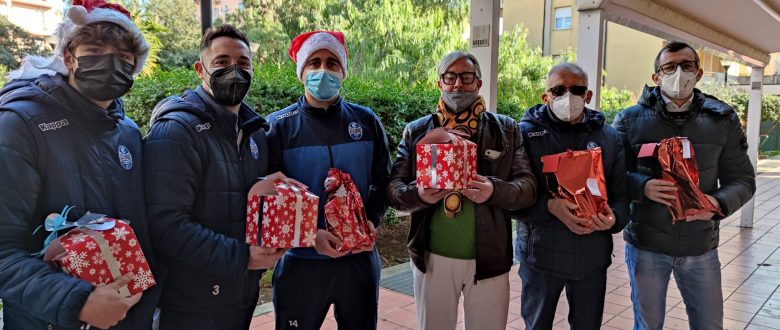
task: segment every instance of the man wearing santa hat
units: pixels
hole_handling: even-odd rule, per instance
[[[377,325],[377,309],[380,262],[374,246],[344,253],[336,251],[342,242],[327,230],[323,210],[327,198],[323,184],[330,168],[337,168],[350,174],[360,192],[372,230],[379,224],[387,207],[386,190],[390,169],[390,158],[385,131],[378,117],[369,108],[345,101],[339,91],[346,76],[348,59],[344,36],[341,32],[315,31],[301,34],[292,40],[289,54],[296,63],[296,74],[305,87],[305,94],[295,103],[268,116],[270,127],[268,138],[270,154],[269,167],[271,171],[279,170],[305,184],[320,197],[316,248],[299,248],[290,250],[275,267],[273,279],[274,287],[273,298],[277,329],[319,329],[330,306],[334,305],[335,316],[340,329],[374,329]]]
[[[74,0],[65,18],[56,31],[57,44],[52,57],[27,56],[19,69],[10,74],[11,80],[0,93],[0,166],[3,170],[0,181],[0,296],[6,329],[77,329],[88,324],[99,328],[150,329],[163,275],[154,257],[145,215],[142,177],[141,134],[136,124],[125,116],[121,97],[132,87],[134,77],[143,69],[150,47],[124,7],[99,0]],[[129,220],[158,284],[147,291],[127,297],[117,292],[135,276],[129,273],[104,286],[94,287],[87,282],[63,273],[32,254],[41,250],[48,232],[37,230],[48,214],[58,212],[68,205],[74,207],[68,220],[73,221],[88,211]],[[84,260],[86,270],[92,260]]]

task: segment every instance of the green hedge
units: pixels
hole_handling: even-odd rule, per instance
[[[345,82],[341,92],[348,101],[371,107],[382,121],[388,133],[392,149],[398,143],[405,124],[417,118],[432,113],[439,96],[439,92],[434,83],[429,84],[406,85],[388,81],[367,80],[356,76],[350,76]],[[168,71],[156,71],[152,74],[137,79],[132,90],[125,98],[128,115],[139,124],[145,133],[148,129],[148,124],[151,111],[158,102],[167,96],[178,94],[197,85],[200,81],[193,70],[181,68]],[[255,75],[247,100],[259,113],[265,115],[283,108],[296,101],[304,92],[302,84],[296,79],[294,66],[290,64],[280,66],[272,65],[258,66],[255,70]],[[605,111],[610,121],[618,109],[634,104],[633,98],[628,91],[608,88],[604,90],[601,103],[614,109]],[[499,101],[498,112],[519,119],[526,110],[511,104]]]

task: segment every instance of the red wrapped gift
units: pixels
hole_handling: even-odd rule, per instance
[[[137,294],[157,284],[135,234],[129,224],[124,221],[90,213],[89,212],[75,223],[69,223],[65,219],[69,207],[62,215],[52,214],[47,217],[46,229],[53,232],[51,237],[56,237],[56,230],[72,227],[76,227],[64,235],[52,240],[46,239],[51,243],[45,251],[44,260],[58,265],[65,273],[88,282],[95,286],[105,285],[128,273],[134,274],[134,278],[125,286],[120,289],[120,294],[127,296]],[[55,226],[49,225],[56,222]]]
[[[592,149],[579,151],[571,151],[540,157],[543,164],[542,172],[546,175],[549,190],[554,197],[564,199],[578,206],[574,214],[580,218],[587,218],[599,214],[608,215],[608,203],[607,192],[603,169],[601,147]]]
[[[418,143],[416,149],[417,187],[454,190],[468,188],[468,181],[476,177],[477,145],[469,140],[465,134],[460,131],[441,128],[436,128],[427,133]]]
[[[247,202],[246,241],[250,245],[274,248],[314,247],[317,229],[318,206],[319,198],[313,194],[304,186],[294,181],[265,179],[255,184],[249,191]]]
[[[719,210],[706,196],[699,188],[699,180],[697,166],[693,147],[687,137],[671,137],[656,143],[643,144],[640,149],[638,157],[654,157],[659,160],[661,171],[661,179],[675,183],[676,192],[666,192],[673,194],[676,198],[670,201],[671,205],[668,209],[672,216],[673,221],[684,221],[687,216],[705,212],[711,212],[717,214],[721,214]]]
[[[328,226],[328,230],[341,240],[342,244],[337,250],[342,252],[355,249],[364,246],[370,246],[375,242],[376,238],[374,231],[371,230],[365,213],[364,206],[359,190],[351,178],[350,174],[341,171],[335,168],[331,168],[325,181],[325,190],[328,195],[327,201],[324,207],[325,215]]]

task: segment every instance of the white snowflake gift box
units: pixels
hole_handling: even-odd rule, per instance
[[[65,273],[88,282],[95,286],[105,285],[128,273],[134,274],[134,278],[125,286],[120,289],[120,295],[129,296],[141,292],[157,284],[132,227],[125,221],[106,217],[98,214],[87,213],[75,222],[69,222],[65,220],[68,212],[73,207],[66,207],[62,214],[51,214],[47,217],[44,227],[52,233],[46,243],[43,259],[60,267]],[[76,227],[63,235],[56,238],[56,231],[72,227]]]
[[[477,145],[469,140],[461,131],[442,128],[437,128],[428,132],[416,145],[416,183],[417,187],[454,190],[469,188],[467,182],[476,176]]]
[[[255,184],[249,191],[247,201],[246,243],[251,245],[272,248],[314,247],[317,227],[319,197],[310,192],[306,187],[294,181],[264,179]]]

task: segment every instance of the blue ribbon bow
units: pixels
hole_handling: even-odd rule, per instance
[[[42,228],[50,233],[45,240],[42,250],[32,255],[37,256],[43,256],[51,243],[58,238],[58,231],[75,227],[80,228],[84,227],[99,231],[107,230],[112,228],[116,225],[114,220],[106,221],[106,215],[87,212],[73,223],[67,220],[68,213],[76,207],[73,206],[65,206],[59,214],[55,213],[49,214],[46,218],[43,225],[37,227],[33,234],[34,235]]]

